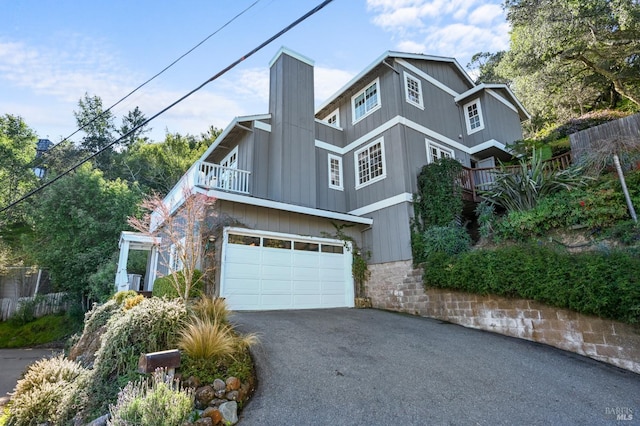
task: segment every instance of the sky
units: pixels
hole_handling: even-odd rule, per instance
[[[149,118],[201,84],[319,4],[321,0],[122,0],[99,1],[65,0],[0,0],[3,19],[0,28],[0,114],[18,115],[41,137],[57,143],[77,129],[74,112],[85,93],[100,96],[106,108],[154,75],[245,9],[252,7],[167,71],[113,109],[117,126],[122,117],[137,106]],[[323,9],[228,72],[153,121],[148,136],[155,141],[163,140],[166,132],[199,135],[212,126],[224,128],[237,116],[267,113],[268,106],[268,64],[282,46],[314,60],[316,106],[321,103],[387,50],[453,57],[465,68],[473,54],[482,51],[494,52],[508,48],[509,29],[500,0],[335,0]],[[70,140],[79,141],[84,133],[77,133]]]

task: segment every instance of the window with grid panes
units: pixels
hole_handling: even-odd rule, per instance
[[[373,143],[356,152],[356,163],[357,175],[356,177],[357,187],[363,186],[385,177],[384,158],[384,150],[382,140]]]

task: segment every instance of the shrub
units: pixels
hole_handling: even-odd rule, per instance
[[[125,299],[123,306],[123,309],[126,311],[131,309],[139,304],[145,299],[143,295],[136,295],[136,296]]]
[[[57,424],[64,424],[81,408],[83,403],[80,390],[86,385],[87,371],[78,364],[61,356],[38,361],[30,366],[23,379],[18,380],[10,409],[9,425],[30,425],[46,423]]]
[[[541,155],[534,150],[530,162],[525,159],[521,159],[516,170],[507,168],[503,166],[499,170],[494,172],[495,179],[488,189],[480,192],[489,202],[505,208],[508,212],[515,211],[526,211],[535,207],[539,200],[545,196],[552,194],[564,189],[570,189],[584,185],[588,181],[582,174],[581,169],[573,167],[565,170],[549,170],[543,160]]]
[[[576,225],[581,225],[593,230],[605,229],[613,226],[618,222],[626,220],[629,216],[623,194],[620,190],[618,181],[607,175],[589,187],[575,188],[570,191],[564,191],[542,198],[535,207],[527,211],[512,211],[493,224],[494,236],[500,239],[509,239],[519,241],[523,241],[531,237],[542,235],[551,229],[564,228]],[[632,197],[635,202],[640,202],[640,185],[634,186],[629,185],[632,190]],[[628,174],[632,182],[639,176],[640,172],[636,172]]]
[[[154,282],[152,294],[157,297],[165,297],[172,299],[180,297],[178,290],[175,287],[177,282],[183,293],[185,285],[185,278],[182,270],[170,275],[158,278]],[[191,288],[189,293],[190,297],[199,297],[203,292],[203,287],[204,285],[201,271],[197,270],[194,270],[193,275],[193,285]]]
[[[178,380],[174,382],[173,377],[161,371],[157,371],[152,376],[151,383],[148,379],[135,382],[129,382],[118,395],[117,403],[109,407],[111,418],[108,423],[109,425],[120,426],[138,425],[143,426],[153,425],[172,426],[180,426],[188,421],[194,406],[194,395],[190,388],[181,390]]]
[[[216,320],[206,319],[201,319],[194,316],[179,335],[180,337],[178,345],[189,357],[194,358],[233,357],[235,353],[255,343],[257,339],[253,334],[242,336],[238,336],[230,325],[221,323]]]
[[[102,344],[96,355],[92,377],[91,385],[87,391],[91,399],[89,405],[90,414],[100,415],[106,411],[109,404],[115,402],[119,388],[125,386],[128,382],[137,378],[137,367],[139,358],[142,353],[154,352],[175,347],[178,333],[182,327],[186,318],[185,305],[176,300],[172,301],[157,298],[143,299],[138,305],[120,315],[114,316],[107,324],[107,329],[102,338]]]
[[[532,299],[557,307],[570,309],[586,314],[595,315],[631,323],[640,322],[640,258],[632,252],[614,250],[607,253],[591,252],[571,254],[541,244],[506,246],[495,250],[476,250],[452,256],[440,252],[430,255],[425,265],[424,280],[426,286],[457,289],[466,292]]]
[[[430,254],[437,252],[443,252],[452,255],[464,252],[468,250],[471,244],[471,238],[464,228],[454,225],[448,226],[433,226],[428,228],[421,234],[414,237],[420,239],[415,251],[416,262],[419,263],[427,259]]]
[[[437,160],[423,167],[417,178],[418,193],[414,196],[415,224],[418,233],[430,226],[446,226],[458,220],[462,212],[463,207],[462,194],[462,186],[458,183],[462,169],[462,165],[454,159],[445,158]]]
[[[221,324],[227,324],[230,311],[227,306],[226,302],[224,298],[209,298],[203,296],[194,303],[191,308],[193,315],[203,320],[216,321]]]
[[[125,291],[120,291],[116,293],[112,296],[112,298],[118,305],[123,306],[125,301],[130,298],[132,298],[138,296],[137,292],[133,290],[123,290]]]

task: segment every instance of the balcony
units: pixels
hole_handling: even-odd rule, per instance
[[[489,189],[495,178],[495,172],[500,170],[500,168],[473,168],[464,167],[460,175],[460,183],[463,189],[463,199],[470,201],[479,202],[483,200],[478,192]],[[563,170],[568,168],[571,164],[571,152],[566,153],[549,159],[544,162],[544,167],[546,171],[557,170]],[[507,166],[504,170],[513,173],[518,173],[521,166]]]
[[[194,182],[195,186],[208,190],[219,190],[244,194],[250,194],[249,184],[250,178],[250,172],[234,168],[224,167],[219,165],[206,162],[199,162],[196,171],[194,178]]]

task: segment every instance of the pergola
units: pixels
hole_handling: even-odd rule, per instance
[[[158,258],[158,247],[160,239],[139,233],[128,231],[123,231],[120,236],[119,245],[120,250],[117,270],[115,279],[115,283],[117,291],[130,290],[140,290],[137,288],[132,288],[132,283],[130,283],[127,271],[127,264],[130,250],[140,250],[149,252],[143,290],[150,291],[155,280]]]

